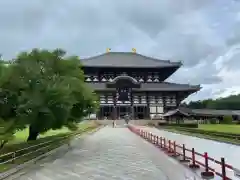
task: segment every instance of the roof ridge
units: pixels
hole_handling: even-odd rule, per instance
[[[115,53],[130,54],[140,56],[147,59],[151,60],[155,62],[162,62],[166,63],[175,64],[181,66],[182,64],[182,62],[180,61],[176,61],[176,62],[168,60],[157,59],[149,56],[143,55],[138,53],[126,52],[106,52],[108,53],[104,53],[93,56],[89,56],[91,57],[80,59],[83,61],[93,60],[93,59],[106,55],[114,54]]]
[[[239,110],[225,109],[208,109],[210,108],[197,109],[196,108],[191,110],[207,110],[220,111],[239,111]]]
[[[168,62],[169,63],[176,64],[174,63],[181,65],[182,65],[182,62],[180,61],[178,62],[177,60],[176,62],[168,60],[158,59],[155,58],[150,56],[142,55],[144,54],[135,53],[136,55],[146,58],[150,59],[154,61]]]
[[[165,81],[161,82],[163,83],[170,84],[174,85],[172,84],[177,85],[186,85],[194,87],[199,87],[197,86],[202,87],[198,84],[199,85],[192,85],[188,83],[189,84],[176,83],[169,82]]]

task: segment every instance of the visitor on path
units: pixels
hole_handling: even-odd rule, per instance
[[[113,120],[112,125],[114,129],[116,126],[116,120]]]
[[[130,120],[130,117],[127,113],[124,118],[126,123],[127,124],[128,124]]]

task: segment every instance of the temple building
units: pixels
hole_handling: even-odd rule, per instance
[[[83,68],[85,75],[85,81],[99,96],[100,108],[98,113],[94,115],[95,118],[102,119],[106,118],[111,119],[117,119],[121,118],[127,114],[134,119],[153,119],[162,115],[170,110],[177,109],[181,101],[186,98],[191,94],[200,90],[200,85],[178,84],[164,81],[168,78],[177,70],[182,66],[182,62],[172,62],[168,60],[161,60],[139,54],[134,51],[132,52],[109,52],[96,56],[84,59],[82,59]]]

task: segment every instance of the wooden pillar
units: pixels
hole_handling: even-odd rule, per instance
[[[149,93],[147,91],[146,93],[146,99],[147,105],[146,109],[147,113],[146,115],[146,119],[150,119],[150,104],[149,99],[150,101],[149,97]]]
[[[135,115],[134,114],[134,103],[133,96],[133,92],[131,90],[131,100],[130,98],[131,102],[131,119],[134,119]]]
[[[176,95],[176,108],[178,108],[180,104],[180,94],[178,92]]]
[[[163,108],[163,113],[166,113],[166,108],[167,110],[166,105],[166,97],[164,93],[162,94]]]
[[[113,111],[113,120],[116,120],[117,118],[117,110],[116,103],[117,105],[117,101],[116,97],[117,99],[116,95],[116,91],[115,89],[115,94],[113,94],[113,104],[114,102]]]

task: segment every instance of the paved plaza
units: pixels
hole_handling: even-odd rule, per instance
[[[179,180],[194,179],[195,174],[174,160],[170,158],[165,154],[154,146],[131,132],[123,126],[116,128],[114,128],[107,126],[94,133],[77,139],[72,144],[72,148],[70,149],[64,148],[57,153],[46,158],[33,165],[33,166],[9,178],[9,179],[28,180],[98,180]],[[196,180],[201,178],[195,177]]]

